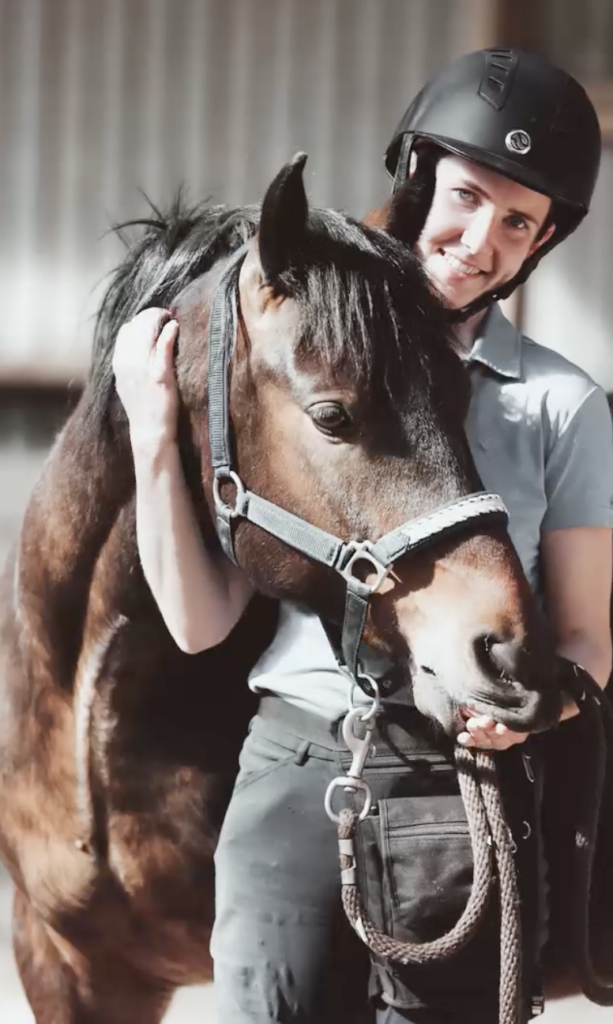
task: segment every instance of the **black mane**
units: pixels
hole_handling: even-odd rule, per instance
[[[299,301],[303,314],[303,347],[316,351],[332,364],[348,367],[356,376],[379,379],[392,393],[405,386],[407,373],[431,380],[430,367],[445,349],[448,356],[448,314],[430,284],[418,258],[406,246],[389,235],[331,210],[310,210],[308,233],[290,273],[281,279],[281,286]],[[127,256],[114,273],[97,315],[90,382],[97,411],[103,416],[113,392],[112,357],[116,337],[121,325],[147,306],[170,306],[185,287],[208,271],[219,260],[230,255],[258,231],[259,207],[234,208],[207,204],[189,208],[179,194],[168,213],[125,225],[118,229],[121,236],[127,227],[144,229],[142,236],[128,248]]]
[[[255,206],[241,209],[205,203],[189,208],[179,192],[167,214],[152,209],[153,217],[123,224],[115,229],[120,238],[125,241],[127,229],[142,229],[142,235],[130,245],[125,258],[112,274],[110,283],[100,305],[96,319],[92,360],[89,381],[97,411],[103,415],[113,392],[112,358],[116,339],[121,326],[143,309],[154,306],[169,307],[185,287],[209,270],[220,259],[232,253],[256,233],[260,210]]]

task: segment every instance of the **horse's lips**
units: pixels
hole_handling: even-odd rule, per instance
[[[561,708],[561,697],[558,691],[552,689],[542,693],[526,689],[520,694],[516,692],[512,697],[512,704],[502,691],[486,693],[475,688],[462,694],[452,694],[431,669],[424,671],[422,666],[413,666],[413,690],[420,696],[416,706],[427,716],[436,720],[448,735],[452,737],[465,730],[466,715],[463,709],[470,708],[471,713],[486,715],[515,732],[539,732],[547,730],[557,723]]]

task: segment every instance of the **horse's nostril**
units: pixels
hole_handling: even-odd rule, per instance
[[[492,677],[513,681],[518,678],[522,648],[520,642],[516,640],[506,639],[494,633],[484,633],[474,639],[474,650],[477,661],[482,670]]]
[[[436,672],[429,666],[425,665],[420,665],[422,666],[419,666],[421,671],[426,675],[435,676]]]

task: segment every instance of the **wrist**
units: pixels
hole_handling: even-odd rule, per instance
[[[163,469],[172,464],[179,462],[179,452],[176,437],[147,435],[136,437],[131,436],[131,443],[135,469],[136,477],[156,475]]]
[[[558,724],[560,724],[579,715],[579,709],[576,703],[572,700],[568,700],[563,705],[561,713],[558,720]]]

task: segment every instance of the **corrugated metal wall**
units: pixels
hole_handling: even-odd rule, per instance
[[[209,194],[234,202],[257,201],[279,166],[298,148],[309,152],[308,181],[315,200],[363,214],[380,200],[387,187],[380,156],[397,119],[426,75],[452,55],[471,48],[473,4],[457,0],[0,0],[0,309],[0,376],[63,378],[81,374],[87,363],[91,329],[88,317],[96,302],[91,290],[120,255],[114,238],[100,239],[112,221],[137,215],[145,205],[138,188],[163,204],[182,181],[196,198]]]
[[[532,16],[531,33],[538,48],[544,52],[553,60],[578,77],[587,81],[613,78],[613,0],[532,0]]]
[[[613,290],[612,283],[613,253],[613,148],[605,152],[592,210],[586,220],[573,236],[547,256],[525,288],[523,324],[524,330],[537,341],[554,348],[585,369],[609,392],[613,392]]]
[[[613,264],[613,147],[605,150],[592,210],[581,228],[566,242],[546,258],[525,289],[523,325],[525,330],[537,340],[553,347],[584,368],[609,391],[613,393],[613,290],[611,286],[611,268]],[[535,43],[540,51],[585,82],[613,80],[613,0],[584,0],[580,4],[573,0],[533,0],[531,29]]]

